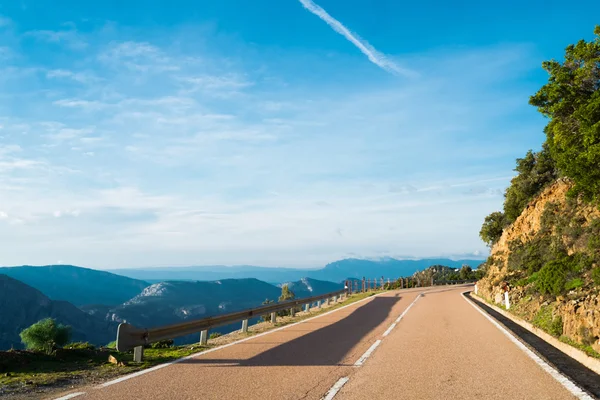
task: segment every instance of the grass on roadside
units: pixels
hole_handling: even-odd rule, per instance
[[[588,356],[600,359],[600,353],[596,351],[589,345],[584,345],[577,342],[564,335],[563,335],[558,339],[562,342],[585,352]]]

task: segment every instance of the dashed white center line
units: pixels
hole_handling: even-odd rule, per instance
[[[423,292],[416,297],[413,301],[402,313],[390,327],[384,332],[382,336],[385,337],[389,335],[393,329],[401,320],[407,313],[410,309],[417,301],[423,294]]]
[[[390,327],[384,332],[382,336],[385,337],[391,332],[396,325],[397,323],[395,322],[393,323],[392,323]]]
[[[358,367],[363,365],[364,363],[370,356],[374,351],[380,344],[382,340],[377,340],[359,359],[355,362],[354,366]]]
[[[343,386],[349,381],[349,377],[343,377],[338,380],[327,393],[323,400],[332,400]]]

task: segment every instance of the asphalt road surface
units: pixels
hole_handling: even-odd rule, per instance
[[[577,398],[530,357],[462,296],[465,286],[422,288],[390,292],[304,322],[103,387],[80,388],[79,399],[324,399],[435,399],[541,399],[545,400]]]

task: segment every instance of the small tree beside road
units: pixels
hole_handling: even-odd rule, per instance
[[[52,354],[55,350],[69,343],[71,334],[71,327],[59,324],[52,318],[48,318],[41,320],[20,332],[21,341],[25,344],[26,348],[32,350],[43,351],[48,354]]]

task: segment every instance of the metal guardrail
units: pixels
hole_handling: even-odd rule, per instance
[[[290,309],[292,317],[299,306],[307,305],[307,312],[312,303],[319,302],[320,307],[322,299],[328,302],[334,297],[334,302],[347,293],[346,288],[338,291],[332,292],[326,294],[272,304],[236,312],[204,318],[202,319],[147,329],[139,328],[127,323],[119,324],[117,332],[116,347],[118,351],[122,352],[134,349],[134,361],[142,362],[143,346],[163,340],[176,338],[190,334],[200,332],[200,344],[206,344],[208,339],[208,329],[236,322],[242,321],[242,332],[247,332],[249,319],[270,314],[272,323],[276,322],[276,312]]]

